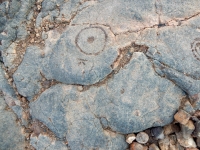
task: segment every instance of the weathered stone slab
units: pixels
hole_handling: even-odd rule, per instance
[[[199,33],[198,28],[199,24],[196,24],[196,28],[195,26],[194,28],[190,22],[185,25],[176,27],[164,27],[159,29],[158,32],[159,35],[157,40],[160,42],[153,48],[152,46],[149,50],[148,49],[147,55],[153,59],[156,60],[155,63],[156,66],[161,69],[161,73],[158,69],[157,72],[162,76],[166,76],[166,77],[174,82],[190,95],[194,95],[200,92],[200,83],[199,79],[200,69],[199,64],[200,66],[199,45]],[[195,19],[199,19],[198,15]],[[163,65],[159,64],[159,62],[163,64],[165,65]],[[193,22],[194,20],[190,21]]]
[[[62,34],[56,44],[54,45],[52,53],[49,57],[48,64],[44,66],[44,74],[47,78],[51,79],[55,79],[63,83],[70,84],[75,84],[88,85],[93,84],[98,82],[104,78],[113,71],[111,66],[114,62],[118,55],[117,49],[116,49],[115,45],[112,45],[113,41],[112,37],[112,33],[107,28],[99,26],[86,26],[78,26],[72,27]]]
[[[186,95],[190,96],[191,110],[199,110],[200,98],[200,38],[199,34],[200,24],[199,10],[200,4],[199,0],[175,0],[146,0],[142,1],[134,0],[42,0],[2,0],[0,4],[0,60],[3,64],[9,78],[10,86],[4,76],[4,71],[0,69],[0,90],[4,93],[4,98],[9,107],[13,109],[20,119],[22,116],[22,109],[14,91],[11,86],[16,87],[18,97],[27,98],[30,102],[31,118],[41,120],[61,141],[50,139],[47,135],[31,136],[30,144],[37,149],[68,149],[62,142],[66,140],[71,150],[106,149],[126,149],[125,134],[142,131],[147,128],[169,124],[173,120],[173,116],[179,107],[181,98]],[[30,108],[26,106],[26,114]],[[4,128],[0,124],[0,131]],[[7,113],[3,109],[2,113]]]
[[[35,136],[31,136],[30,139],[30,143],[35,149],[42,150],[68,150],[67,146],[61,141],[58,141],[47,136],[48,135],[41,134],[37,137]]]
[[[32,117],[41,121],[51,129],[58,137],[62,138],[66,137],[69,143],[69,146],[76,150],[83,142],[84,146],[92,148],[99,147],[104,149],[109,140],[116,142],[111,145],[118,145],[115,149],[123,149],[125,145],[125,140],[119,141],[123,138],[119,134],[115,134],[116,141],[106,134],[105,133],[107,129],[124,134],[141,131],[142,130],[154,126],[169,124],[173,119],[173,115],[179,107],[181,97],[184,95],[180,89],[175,86],[169,81],[158,76],[154,71],[151,64],[144,54],[139,52],[133,54],[133,57],[129,63],[115,75],[104,85],[97,87],[92,87],[85,91],[80,92],[76,86],[57,85],[44,92],[38,99],[30,104],[31,112]],[[108,147],[113,149],[110,144]]]
[[[39,92],[41,88],[41,84],[40,82],[42,78],[42,75],[40,70],[41,62],[41,52],[39,48],[37,47],[28,47],[23,61],[16,71],[13,76],[14,81],[16,85],[18,92],[25,97],[26,97],[30,100],[31,99]]]

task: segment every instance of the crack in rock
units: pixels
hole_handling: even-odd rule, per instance
[[[18,122],[24,127],[9,127],[9,132],[14,131],[19,139],[24,138],[21,142],[10,144],[12,150],[14,146],[22,148],[24,144],[27,149],[44,149],[48,150],[55,149],[71,150],[86,149],[110,149],[121,150],[127,148],[124,135],[134,132],[138,132],[154,126],[162,126],[168,124],[173,120],[173,116],[180,106],[184,96],[189,97],[194,111],[199,109],[200,78],[199,21],[199,11],[200,2],[195,0],[186,1],[160,0],[128,1],[118,0],[20,0],[4,1],[0,0],[0,60],[2,64],[0,72],[0,90],[4,93],[0,97],[0,102],[8,104],[7,111],[11,108],[18,118]],[[13,116],[13,114],[0,108],[0,113]],[[13,122],[13,118],[0,117],[8,123]],[[11,137],[5,135],[0,137],[4,140]],[[23,135],[19,133],[18,128],[23,129]],[[6,149],[2,145],[0,143],[0,149]],[[0,130],[6,132],[1,125]]]

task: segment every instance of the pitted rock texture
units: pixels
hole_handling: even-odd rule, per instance
[[[29,134],[25,133],[30,145],[37,149],[70,149],[74,150],[85,149],[117,149],[126,149],[125,134],[141,131],[151,127],[167,125],[173,120],[173,116],[180,106],[182,97],[189,96],[194,110],[199,110],[200,80],[200,23],[200,0],[145,0],[141,1],[135,0],[57,0],[2,0],[0,4],[0,60],[1,64],[0,77],[0,89],[8,106],[17,114],[19,121]],[[32,119],[38,120],[55,134],[56,139],[52,139],[48,134],[39,133],[34,137],[31,129]],[[6,139],[2,133],[0,139]],[[3,108],[1,113],[7,113]],[[7,124],[11,120],[5,120]],[[17,146],[21,147],[20,142]]]

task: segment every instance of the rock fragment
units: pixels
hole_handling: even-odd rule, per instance
[[[177,142],[176,135],[170,135],[169,137],[170,145],[169,146],[170,150],[177,150]]]
[[[6,104],[2,96],[0,96],[0,134],[0,149],[3,150],[16,150],[14,149],[20,150],[24,150],[24,148],[26,145],[25,138],[23,134],[22,135],[21,127],[16,121],[17,118],[16,117],[13,112],[9,111],[5,109],[7,105]]]
[[[126,142],[130,144],[131,144],[136,138],[135,134],[130,134],[126,136]]]
[[[151,129],[152,136],[153,136],[157,139],[164,139],[163,128],[161,127],[155,127]]]
[[[181,132],[177,133],[176,132],[177,140],[181,146],[182,146],[186,148],[192,147],[196,147],[196,144],[194,140],[191,136],[186,139],[183,137],[183,133]]]
[[[187,124],[191,116],[190,117],[190,113],[189,115],[186,111],[182,110],[180,110],[174,115],[174,119],[179,122],[179,123],[184,125]]]
[[[197,148],[187,148],[184,150],[200,150]]]
[[[181,123],[181,130],[183,134],[183,136],[185,139],[190,138],[191,135],[195,128],[194,124],[190,119],[187,124],[183,125]]]
[[[148,148],[147,147],[140,144],[136,142],[133,142],[130,146],[130,150],[147,150]]]
[[[195,121],[195,127],[194,134],[192,134],[196,137],[200,138],[200,122],[199,119],[196,123]]]
[[[160,149],[163,150],[171,150],[169,148],[170,142],[169,137],[166,136],[164,139],[158,141]]]
[[[144,133],[146,132],[141,132],[139,133],[138,133],[136,137],[136,141],[141,144],[144,144],[148,142],[149,138],[148,134]]]
[[[199,136],[196,140],[197,147],[200,147],[200,139]]]
[[[149,150],[160,150],[158,146],[154,144],[152,144],[149,146]]]
[[[174,124],[170,124],[164,127],[164,134],[167,135],[177,132],[181,131],[180,130],[180,127],[178,125]]]

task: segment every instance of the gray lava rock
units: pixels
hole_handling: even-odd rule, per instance
[[[168,124],[172,122],[174,113],[178,110],[181,98],[187,94],[192,98],[197,97],[191,105],[196,110],[200,109],[200,54],[200,38],[199,34],[200,22],[199,11],[200,4],[199,0],[182,1],[165,0],[159,1],[145,0],[141,1],[135,0],[97,0],[93,1],[77,0],[46,0],[42,1],[30,0],[14,0],[10,1],[1,1],[0,6],[0,42],[1,60],[8,69],[17,69],[13,76],[18,92],[29,99],[32,118],[40,120],[59,138],[66,138],[72,150],[83,149],[117,149],[121,150],[127,148],[124,135],[141,131],[145,129]],[[19,101],[17,101],[13,90],[3,77],[4,72],[0,73],[0,88],[3,92],[7,104],[21,117],[22,112]],[[40,138],[32,137],[32,144],[38,149],[50,148],[55,149],[62,149],[51,145],[50,138],[42,136]],[[28,47],[21,64],[17,64],[13,61],[17,56],[16,46],[21,42],[26,43]],[[46,90],[40,95],[38,95],[42,90],[41,77],[45,77],[48,81],[55,80],[60,83]],[[29,44],[28,34],[35,34],[36,31],[41,31],[42,37],[35,43],[32,38]],[[44,47],[37,48],[36,44],[44,44]],[[185,108],[185,110],[193,111],[192,108]],[[36,101],[31,101],[34,97],[38,97]],[[38,16],[33,19],[34,14]],[[36,34],[39,39],[40,34]],[[31,22],[32,26],[28,27]]]
[[[199,33],[195,27],[194,29],[190,20],[187,24],[187,26],[184,26],[172,28],[168,27],[167,30],[163,28],[159,30],[159,39],[163,43],[156,46],[158,48],[150,48],[147,53],[148,56],[155,60],[154,63],[156,67],[156,71],[162,76],[164,76],[169,79],[176,83],[176,84],[191,96],[196,94],[200,92],[200,79],[199,81],[200,67],[199,68],[200,60],[198,44],[199,42],[198,36],[199,38]],[[198,19],[198,16],[197,18],[194,19]]]
[[[19,119],[20,118],[22,117],[22,109],[20,105],[20,101],[17,98],[15,93],[13,89],[8,83],[8,82],[5,77],[5,73],[1,67],[0,65],[0,90],[2,93],[4,97],[5,101],[10,108],[15,112]]]
[[[187,101],[184,103],[183,110],[184,110],[188,113],[192,115],[196,112],[195,111],[193,107],[189,101]]]
[[[93,148],[95,147],[106,148],[107,142],[111,139],[113,146],[117,147],[113,149],[122,149],[126,147],[124,137],[119,134],[115,134],[115,136],[110,136],[109,132],[103,129],[101,123],[100,118],[104,117],[107,121],[107,126],[113,131],[119,132],[123,134],[131,133],[140,131],[153,126],[164,125],[170,123],[173,119],[173,115],[179,107],[180,100],[183,95],[182,91],[167,80],[163,79],[156,75],[149,61],[143,53],[135,53],[129,64],[128,64],[110,80],[108,80],[107,86],[103,85],[98,87],[91,87],[87,90],[80,93],[75,86],[68,86],[59,84],[46,91],[35,101],[30,104],[31,112],[32,117],[41,121],[55,133],[60,138],[66,137],[68,141],[69,145],[73,149],[77,149],[84,141],[84,146]],[[148,91],[151,87],[152,91]],[[128,80],[130,82],[124,82]],[[166,89],[168,92],[166,95]]]
[[[69,28],[65,33],[62,34],[57,42],[53,48],[53,50],[48,60],[49,61],[47,65],[44,65],[44,75],[49,79],[55,79],[63,83],[70,84],[75,84],[88,85],[96,83],[103,79],[112,72],[112,65],[116,59],[118,55],[117,49],[111,45],[112,39],[109,38],[111,33],[109,30],[100,26],[99,27],[95,26],[77,26]]]
[[[41,134],[37,137],[35,136],[31,136],[30,139],[30,143],[35,149],[40,150],[68,150],[67,146],[63,143],[65,142],[59,141],[58,141],[47,136],[48,135]]]
[[[10,45],[13,41],[20,40],[24,40],[27,35],[26,24],[27,20],[26,19],[27,15],[29,14],[32,9],[33,4],[34,6],[35,0],[25,0],[17,1],[19,0],[14,0],[9,2],[7,1],[3,2],[0,4],[1,12],[3,14],[0,14],[0,23],[2,24],[0,27],[0,33],[1,31],[0,39],[1,43],[0,46],[0,50],[2,50],[6,51],[6,50]]]
[[[5,110],[6,104],[2,96],[0,96],[0,134],[0,149],[2,150],[13,149],[22,150],[24,149],[26,145],[25,144],[25,138],[22,133],[21,131],[21,127],[16,123],[16,119],[17,119],[13,112]]]
[[[32,99],[34,95],[38,93],[41,87],[41,86],[40,82],[42,78],[40,70],[41,60],[41,53],[40,49],[37,48],[39,47],[28,47],[26,51],[26,53],[24,59],[21,64],[16,71],[13,76],[18,92],[25,97],[26,97],[30,100]]]

